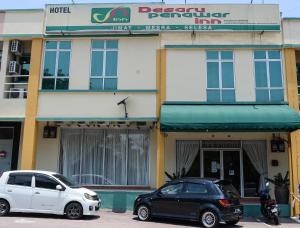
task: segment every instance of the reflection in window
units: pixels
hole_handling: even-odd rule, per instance
[[[207,65],[207,102],[234,102],[235,100],[234,78],[233,61],[233,51],[206,51]]]
[[[284,100],[283,89],[282,77],[281,60],[281,54],[279,50],[272,50],[268,51],[262,50],[254,51],[255,67],[255,71],[256,93],[256,101],[261,102],[280,102]]]
[[[92,40],[91,63],[90,89],[101,90],[112,90],[117,89],[117,75],[118,53],[118,40]]]
[[[70,64],[71,42],[69,41],[46,41],[45,48],[44,63],[43,76],[42,85],[42,89],[59,90],[68,89],[69,85],[69,70]]]
[[[177,184],[175,184],[169,185],[161,189],[161,193],[165,195],[171,195],[178,194],[182,191],[183,187],[183,184],[181,183]]]

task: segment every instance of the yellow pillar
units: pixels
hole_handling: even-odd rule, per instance
[[[156,57],[156,84],[158,92],[157,94],[156,105],[156,113],[158,118],[160,118],[160,110],[161,106],[165,100],[166,96],[166,50],[164,49],[160,49],[162,50],[157,50]],[[164,135],[160,130],[160,122],[158,122],[156,133],[157,152],[156,173],[156,187],[158,188],[162,185],[164,184],[164,170],[165,172],[164,165],[164,156],[165,158],[164,150],[165,152],[164,143]]]
[[[42,38],[34,38],[32,41],[31,55],[30,68],[30,72],[28,86],[27,100],[26,109],[26,113],[24,125],[23,138],[22,150],[21,163],[21,169],[35,169],[36,155],[36,148],[37,132],[38,124],[36,121],[37,110],[38,100],[38,94],[40,74],[42,54],[43,42]]]
[[[287,95],[289,106],[297,111],[299,110],[298,91],[298,87],[296,67],[296,60],[295,49],[290,48],[284,49],[285,65],[285,71],[287,91]],[[300,183],[300,130],[298,130],[290,133],[289,151],[289,168],[290,188],[290,192],[293,194],[298,195],[298,186]],[[294,205],[291,197],[291,216],[296,216],[294,215],[300,214],[300,205],[296,200]]]

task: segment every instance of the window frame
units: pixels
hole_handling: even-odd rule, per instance
[[[209,49],[205,51],[206,55],[206,95],[208,95],[208,91],[211,90],[219,90],[220,94],[219,97],[219,101],[217,101],[217,103],[221,103],[225,102],[223,96],[223,91],[229,90],[230,91],[234,90],[234,101],[232,102],[236,102],[236,88],[235,69],[234,65],[235,61],[235,57],[234,50],[225,50],[227,49],[221,50],[211,50]],[[223,88],[223,80],[222,63],[232,63],[233,67],[233,87],[231,88]],[[209,88],[208,85],[208,63],[218,63],[218,77],[219,87],[217,88]],[[210,52],[208,51],[213,51],[218,52],[218,59],[208,59],[207,56],[207,52]],[[232,59],[222,59],[221,53],[224,51],[228,51],[232,52]]]
[[[72,54],[72,40],[68,40],[45,40],[44,44],[43,55],[43,62],[41,72],[42,76],[41,85],[41,89],[43,89],[42,87],[43,85],[43,79],[54,79],[54,88],[52,89],[44,89],[46,90],[69,90],[70,81],[70,77]],[[58,71],[59,59],[59,55],[62,50],[63,52],[68,51],[70,54],[69,65],[69,69],[68,76],[59,76],[57,75]],[[55,52],[55,64],[54,75],[52,76],[45,76],[44,73],[45,62],[46,52],[48,51]],[[58,89],[56,88],[57,84],[57,79],[68,79],[68,88],[66,89]],[[57,42],[57,45],[55,49],[49,48],[51,49],[47,49],[46,46],[47,41],[53,42]],[[70,42],[70,49],[61,49],[60,46],[60,42]]]
[[[284,77],[283,73],[284,73],[283,69],[282,56],[282,51],[278,49],[255,49],[252,51],[253,59],[253,67],[254,71],[253,72],[254,76],[255,90],[255,101],[257,101],[257,90],[268,90],[268,101],[265,102],[272,102],[271,97],[271,91],[274,90],[282,90],[283,95],[283,99],[282,102],[284,102],[285,98],[285,86]],[[277,62],[280,61],[281,72],[281,87],[271,87],[270,72],[270,62]],[[261,62],[265,63],[266,67],[267,87],[257,87],[256,82],[256,65],[255,67],[256,62]],[[279,51],[280,57],[279,59],[273,59],[269,58],[269,51]],[[262,59],[256,59],[255,56],[255,52],[257,51],[264,51],[266,55],[266,58]]]
[[[118,73],[119,75],[118,69],[119,47],[119,40],[117,39],[91,39],[90,48],[90,65],[89,86],[89,90],[114,90],[112,89],[106,89],[105,87],[105,83],[106,79],[116,79],[117,81],[117,88],[118,86]],[[107,52],[109,51],[116,51],[117,53],[117,63],[116,76],[106,76],[106,68],[107,58],[106,60]],[[102,71],[102,76],[98,76],[92,75],[92,64],[93,52],[103,52]],[[96,88],[91,88],[91,79],[102,79],[102,89]],[[96,41],[103,41],[104,43],[104,47],[102,48],[93,48],[93,42]],[[116,41],[118,45],[118,47],[116,48],[107,48],[107,41]]]

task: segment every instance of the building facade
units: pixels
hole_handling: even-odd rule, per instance
[[[60,172],[79,184],[94,188],[101,194],[105,207],[121,210],[130,209],[136,194],[156,188],[168,181],[166,173],[189,176],[221,178],[230,179],[241,194],[246,205],[246,215],[254,215],[259,212],[257,193],[265,183],[265,178],[289,171],[291,199],[289,203],[281,205],[284,215],[299,215],[299,203],[293,197],[298,197],[298,188],[300,180],[299,151],[300,124],[297,76],[296,71],[299,39],[295,28],[299,19],[281,19],[278,5],[176,5],[154,4],[72,4],[68,5],[48,5],[42,10],[5,10],[0,13],[1,60],[0,83],[0,138],[0,172],[11,169],[40,169]]]

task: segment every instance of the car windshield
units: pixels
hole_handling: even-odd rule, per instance
[[[69,179],[66,177],[60,174],[54,174],[53,176],[60,180],[62,182],[69,187],[74,188],[78,188],[79,186],[77,185]]]
[[[236,198],[240,198],[240,194],[239,193],[233,185],[228,181],[220,181],[216,183],[219,188],[224,194],[229,196],[232,197]]]

